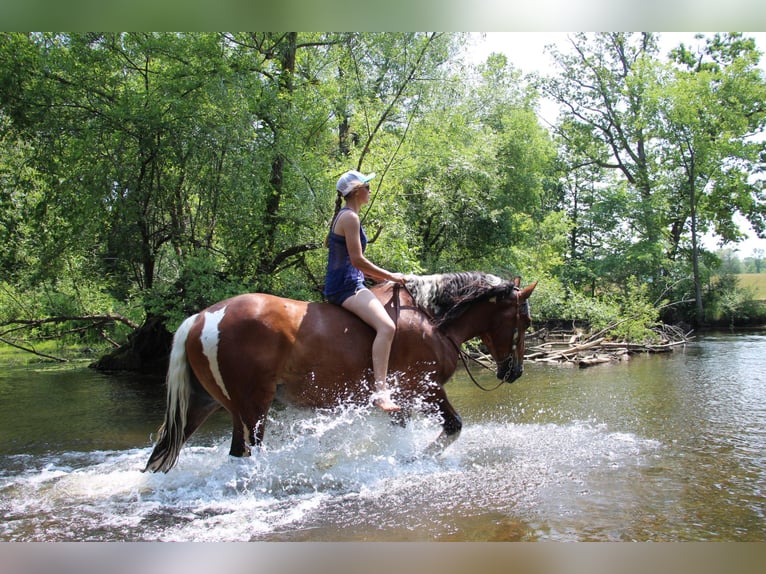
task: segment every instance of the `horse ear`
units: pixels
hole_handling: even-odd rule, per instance
[[[526,300],[532,293],[536,287],[538,283],[539,282],[535,282],[530,285],[526,287],[521,291],[520,296],[521,300]]]
[[[515,276],[513,279],[513,284],[516,288],[520,288],[521,282],[521,276]]]

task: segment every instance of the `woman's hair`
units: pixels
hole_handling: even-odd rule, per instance
[[[330,233],[332,230],[332,226],[342,206],[342,201],[344,198],[342,194],[338,190],[337,194],[334,211],[330,224],[330,229],[327,234],[324,243],[325,247],[329,247],[329,241]]]

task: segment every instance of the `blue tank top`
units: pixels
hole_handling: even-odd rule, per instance
[[[350,259],[345,237],[334,233],[333,229],[338,216],[345,210],[350,208],[343,208],[338,214],[330,227],[329,240],[329,251],[326,272],[324,292],[325,296],[331,300],[345,292],[352,294],[363,284],[364,277],[363,273],[352,265]],[[364,230],[360,224],[360,239],[363,253],[366,248],[368,240]]]

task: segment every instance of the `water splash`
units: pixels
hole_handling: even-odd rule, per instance
[[[167,474],[140,473],[150,449],[51,454],[45,457],[15,456],[6,459],[0,481],[0,509],[5,519],[0,527],[1,540],[146,540],[219,541],[327,539],[370,539],[429,540],[451,535],[456,513],[469,517],[490,508],[500,516],[514,513],[533,523],[550,502],[573,487],[588,490],[593,470],[609,465],[639,465],[656,444],[582,423],[565,426],[491,422],[468,426],[459,440],[437,459],[416,457],[441,431],[439,420],[417,415],[406,428],[392,425],[383,413],[352,407],[309,413],[287,409],[274,412],[269,419],[269,439],[263,450],[244,460],[228,457],[228,436],[222,436],[210,445],[185,445],[177,467]]]

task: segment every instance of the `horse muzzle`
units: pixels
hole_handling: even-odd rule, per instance
[[[497,374],[497,378],[506,383],[511,384],[523,375],[523,367],[522,362],[517,360],[515,356],[511,355],[498,365]]]

